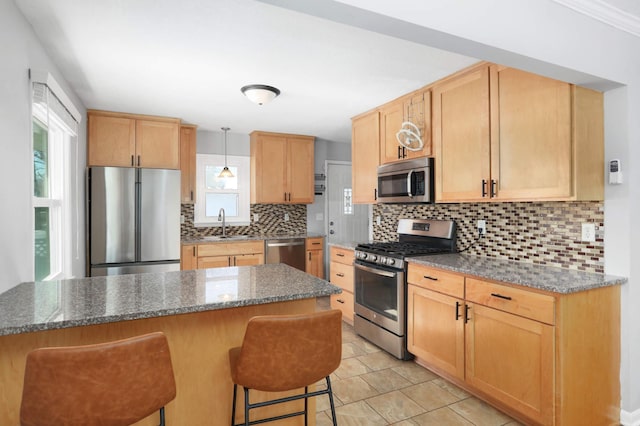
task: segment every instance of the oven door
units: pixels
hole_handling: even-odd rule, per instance
[[[355,304],[354,309],[356,314],[374,323],[399,336],[403,336],[405,332],[405,312],[404,271],[380,266],[371,266],[356,261],[354,278],[355,282]]]

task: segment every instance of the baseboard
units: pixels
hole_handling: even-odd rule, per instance
[[[640,426],[640,409],[630,412],[621,409],[620,419],[620,423],[624,426]]]

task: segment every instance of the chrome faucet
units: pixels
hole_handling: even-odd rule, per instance
[[[222,237],[226,237],[226,227],[225,212],[224,208],[220,208],[218,217],[218,221],[222,221]]]

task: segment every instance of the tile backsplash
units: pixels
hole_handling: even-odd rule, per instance
[[[458,226],[457,243],[459,251],[471,244],[466,251],[470,254],[601,273],[604,271],[604,208],[602,202],[521,202],[515,203],[414,204],[379,204],[373,206],[373,235],[375,240],[384,241],[392,241],[397,239],[397,222],[399,218],[422,218],[455,220]],[[595,223],[597,229],[595,242],[581,242],[581,223]],[[487,233],[481,240],[472,245],[477,236],[476,222],[481,219],[486,220]],[[376,219],[379,215],[381,225],[376,225]]]
[[[303,204],[254,204],[250,206],[250,212],[251,224],[247,226],[235,226],[231,225],[227,226],[227,235],[247,235],[270,234],[280,233],[287,234],[305,234],[307,230],[307,206]],[[222,231],[222,226],[200,227],[195,227],[193,223],[194,219],[194,206],[190,204],[181,204],[181,213],[184,217],[184,222],[181,226],[181,237],[191,237],[221,235]],[[254,221],[255,215],[258,215],[258,221]],[[288,221],[285,221],[285,215],[288,215]]]

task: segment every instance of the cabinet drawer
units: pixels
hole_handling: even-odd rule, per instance
[[[248,241],[246,242],[222,243],[199,244],[197,250],[198,256],[216,256],[223,255],[246,254],[258,253],[263,254],[264,252],[264,241]]]
[[[437,269],[409,263],[408,272],[407,282],[428,289],[462,299],[464,296],[464,277],[456,274],[447,272]]]
[[[552,325],[554,324],[554,316],[555,299],[551,296],[541,294],[493,283],[483,281],[471,278],[466,278],[466,299],[472,302],[490,307]]]
[[[347,320],[348,322],[353,323],[354,311],[354,296],[352,292],[344,291],[340,294],[335,294],[330,296],[330,304],[332,309],[340,309],[343,314],[343,319]]]
[[[323,237],[314,237],[312,238],[307,238],[305,241],[305,249],[308,250],[323,250]]]
[[[333,284],[339,286],[345,290],[353,293],[354,289],[354,266],[335,262],[330,262],[330,276],[329,281]]]
[[[330,262],[337,262],[345,264],[353,264],[354,258],[354,250],[347,249],[336,247],[330,247]]]

